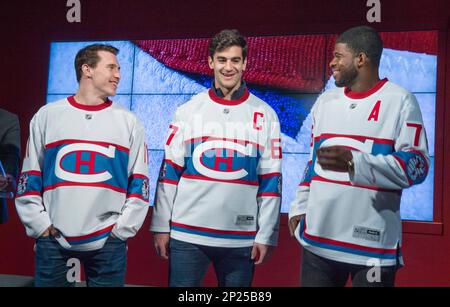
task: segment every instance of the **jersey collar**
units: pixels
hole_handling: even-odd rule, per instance
[[[74,96],[71,96],[67,98],[68,102],[74,107],[82,110],[89,111],[99,111],[107,108],[111,106],[112,105],[112,101],[107,98],[107,100],[103,103],[96,105],[86,105],[78,103],[75,99]]]
[[[223,105],[234,106],[238,105],[246,101],[250,95],[250,94],[247,88],[246,87],[243,94],[240,98],[233,100],[227,100],[220,97],[216,95],[212,89],[210,88],[208,91],[209,97],[215,102]]]
[[[344,88],[344,93],[348,98],[357,99],[363,99],[368,97],[373,94],[379,90],[388,82],[388,78],[385,78],[381,80],[370,89],[368,91],[360,92],[356,92],[352,91],[347,87]]]

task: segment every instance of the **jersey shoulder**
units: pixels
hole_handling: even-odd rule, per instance
[[[201,110],[201,106],[210,99],[208,92],[208,89],[197,94],[193,95],[190,99],[178,106],[176,112],[177,116],[183,117],[191,115],[196,112],[200,111]]]
[[[116,116],[123,118],[132,125],[136,126],[138,128],[143,129],[144,126],[142,122],[134,112],[129,109],[126,108],[122,105],[118,103],[113,101],[113,102],[109,109]]]
[[[36,112],[35,117],[38,117],[45,116],[50,113],[52,114],[52,115],[56,113],[61,112],[65,109],[70,107],[70,104],[67,98],[63,98],[58,100],[51,102],[48,103],[43,106]]]
[[[343,99],[345,98],[344,89],[343,87],[337,87],[325,91],[320,94],[317,98],[311,110],[312,114],[317,112],[321,109],[325,107],[326,110],[326,104],[335,102],[338,100]]]
[[[268,114],[269,117],[277,120],[278,122],[278,115],[271,105],[270,105],[262,99],[251,93],[247,101],[245,102],[256,109],[264,110],[263,111]]]
[[[389,81],[385,85],[380,92],[380,99],[387,98],[392,105],[400,105],[401,109],[419,108],[419,105],[417,99],[413,93],[401,86],[395,83]]]

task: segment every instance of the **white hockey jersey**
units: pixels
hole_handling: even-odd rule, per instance
[[[16,197],[16,208],[29,236],[38,238],[51,224],[61,232],[62,237],[57,240],[64,247],[71,250],[81,251],[101,249],[111,232],[120,239],[124,240],[135,235],[141,226],[148,210],[149,183],[148,178],[148,161],[146,147],[144,141],[144,127],[133,113],[110,101],[98,106],[89,106],[78,104],[72,96],[57,102],[46,105],[37,112],[30,123],[30,133]]]
[[[368,92],[359,93],[350,91],[346,88],[338,88],[326,92],[319,97],[312,110],[313,122],[310,160],[305,171],[305,175],[297,190],[296,198],[291,205],[289,217],[302,214],[306,214],[296,230],[296,237],[307,250],[326,258],[337,261],[362,265],[377,263],[382,266],[395,265],[402,260],[400,248],[402,231],[401,226],[400,208],[401,189],[423,182],[428,172],[429,160],[426,135],[419,106],[414,95],[399,86],[384,79]],[[355,170],[353,174],[323,170],[316,160],[315,152],[319,147],[338,145],[352,149]]]
[[[151,232],[169,232],[172,238],[196,244],[223,247],[238,247],[251,246],[254,242],[271,245],[277,245],[281,192],[281,150],[280,127],[277,115],[270,106],[246,90],[242,98],[235,100],[226,100],[219,98],[211,89],[197,95],[177,109],[165,146],[165,159],[163,163],[157,189],[155,205],[152,218]]]

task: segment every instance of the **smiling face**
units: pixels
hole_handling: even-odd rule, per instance
[[[120,80],[120,67],[117,60],[116,56],[112,53],[105,51],[98,51],[98,55],[100,59],[95,66],[96,67],[91,67],[86,64],[83,65],[83,70],[85,71],[86,75],[91,81],[92,90],[100,97],[106,98],[107,97],[116,95],[117,88]]]
[[[345,86],[348,87],[355,83],[356,79],[358,76],[358,69],[357,71],[359,57],[355,56],[354,54],[345,43],[336,43],[334,51],[333,55],[335,55],[329,65],[332,71],[336,86],[341,87]]]
[[[246,67],[246,59],[243,58],[242,48],[239,46],[232,46],[220,51],[216,51],[213,56],[213,58],[209,57],[209,67],[214,70],[214,79],[216,88],[220,88],[225,96],[227,96],[236,90],[240,87],[243,73]]]

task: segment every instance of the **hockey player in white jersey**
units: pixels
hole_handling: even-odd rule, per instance
[[[213,263],[219,286],[233,287],[243,287],[251,285],[255,265],[267,260],[273,247],[277,244],[281,191],[281,146],[279,121],[275,112],[269,105],[248,92],[242,74],[246,66],[247,43],[237,30],[223,30],[212,39],[209,46],[209,67],[215,71],[211,89],[197,95],[177,109],[165,145],[165,155],[158,184],[156,200],[152,218],[151,230],[154,234],[154,244],[157,252],[162,258],[169,259],[169,286],[200,286],[209,264]]]
[[[93,44],[82,49],[76,54],[75,65],[79,89],[75,95],[44,106],[35,114],[30,124],[30,133],[16,197],[16,208],[29,236],[36,238],[36,251],[35,286],[74,286],[73,280],[69,280],[67,272],[74,265],[67,260],[75,258],[84,264],[87,286],[123,286],[125,279],[127,246],[126,240],[134,236],[142,225],[148,210],[148,163],[146,147],[144,143],[144,127],[134,114],[109,100],[109,96],[115,96],[120,78],[120,68],[116,56],[118,49],[108,45]]]
[[[423,182],[428,172],[429,162],[426,135],[419,106],[413,94],[386,79],[380,80],[378,70],[383,47],[378,33],[370,27],[361,26],[349,29],[338,37],[330,65],[337,87],[320,95],[312,110],[313,122],[310,160],[289,211],[289,228],[303,246],[301,277],[302,286],[343,286],[351,275],[353,286],[394,286],[396,270],[402,263],[400,201],[402,189]],[[379,279],[372,276],[374,265],[379,271]]]

